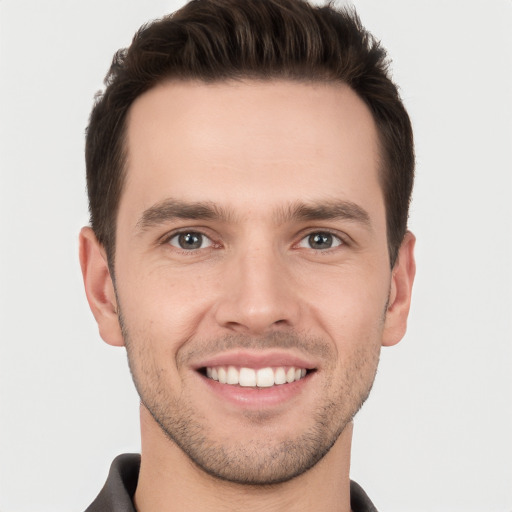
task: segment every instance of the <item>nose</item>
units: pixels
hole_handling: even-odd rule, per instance
[[[220,297],[216,305],[215,312],[216,322],[222,327],[238,333],[260,335],[275,330],[289,328],[297,328],[300,317],[301,302],[299,296],[293,273],[286,263],[286,258],[270,248],[259,248],[248,250],[241,254],[230,258],[226,265],[220,286]]]

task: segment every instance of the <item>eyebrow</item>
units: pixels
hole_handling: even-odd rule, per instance
[[[307,203],[298,202],[293,204],[285,210],[281,211],[278,215],[279,221],[285,222],[289,220],[312,221],[317,220],[335,220],[337,219],[355,222],[363,225],[368,228],[372,228],[369,214],[360,206],[353,202],[345,200],[326,200],[326,201]]]
[[[143,212],[140,218],[137,222],[137,227],[140,231],[144,231],[152,227],[177,219],[200,220],[218,220],[227,221],[232,220],[234,216],[233,212],[212,202],[187,202],[175,199],[166,199],[150,207]]]
[[[212,202],[188,202],[170,198],[162,201],[150,207],[143,212],[136,225],[138,231],[142,232],[148,229],[177,219],[196,220],[216,220],[224,222],[235,222],[237,216],[232,210]],[[303,221],[334,220],[339,219],[359,223],[371,230],[370,216],[362,207],[350,201],[342,200],[325,200],[327,201],[303,202],[296,202],[276,210],[274,214],[275,223],[282,224],[293,221]]]

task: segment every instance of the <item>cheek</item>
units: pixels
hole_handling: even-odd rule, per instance
[[[323,319],[326,325],[336,329],[339,334],[351,330],[371,330],[382,325],[389,293],[389,271],[362,272],[360,268],[353,266],[348,267],[332,269],[320,278],[316,278],[308,283],[304,277],[301,284],[303,290],[309,290],[303,295],[308,296],[307,300],[313,313],[319,320]]]
[[[213,287],[212,281],[209,277],[192,273],[172,272],[166,267],[158,267],[135,278],[118,279],[121,284],[118,290],[120,303],[133,331],[137,331],[143,336],[151,339],[153,343],[164,342],[167,346],[177,342],[181,339],[187,339],[194,331],[211,302]]]
[[[382,341],[386,305],[389,292],[389,284],[386,272],[367,273],[363,276],[357,268],[338,269],[327,279],[321,293],[317,290],[309,299],[311,322],[323,331],[330,341],[336,354],[333,369],[342,382],[354,382],[356,388],[364,387],[373,381],[379,358]]]

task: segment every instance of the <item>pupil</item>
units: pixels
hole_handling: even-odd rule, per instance
[[[184,249],[196,249],[201,247],[202,243],[202,235],[195,233],[187,233],[179,235],[179,245]]]
[[[309,239],[310,247],[318,249],[329,249],[332,245],[332,236],[327,233],[318,233],[310,235]]]

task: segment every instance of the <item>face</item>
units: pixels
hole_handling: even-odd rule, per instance
[[[194,82],[162,84],[140,97],[131,108],[127,128],[128,168],[118,216],[115,269],[116,301],[132,374],[144,406],[169,439],[206,472],[230,481],[259,484],[285,481],[308,470],[330,450],[369,393],[375,375],[381,345],[399,341],[392,308],[399,295],[387,251],[385,208],[379,181],[379,156],[376,128],[368,108],[348,87],[339,85],[249,81],[208,85]],[[105,327],[103,337],[114,345],[117,334]]]

